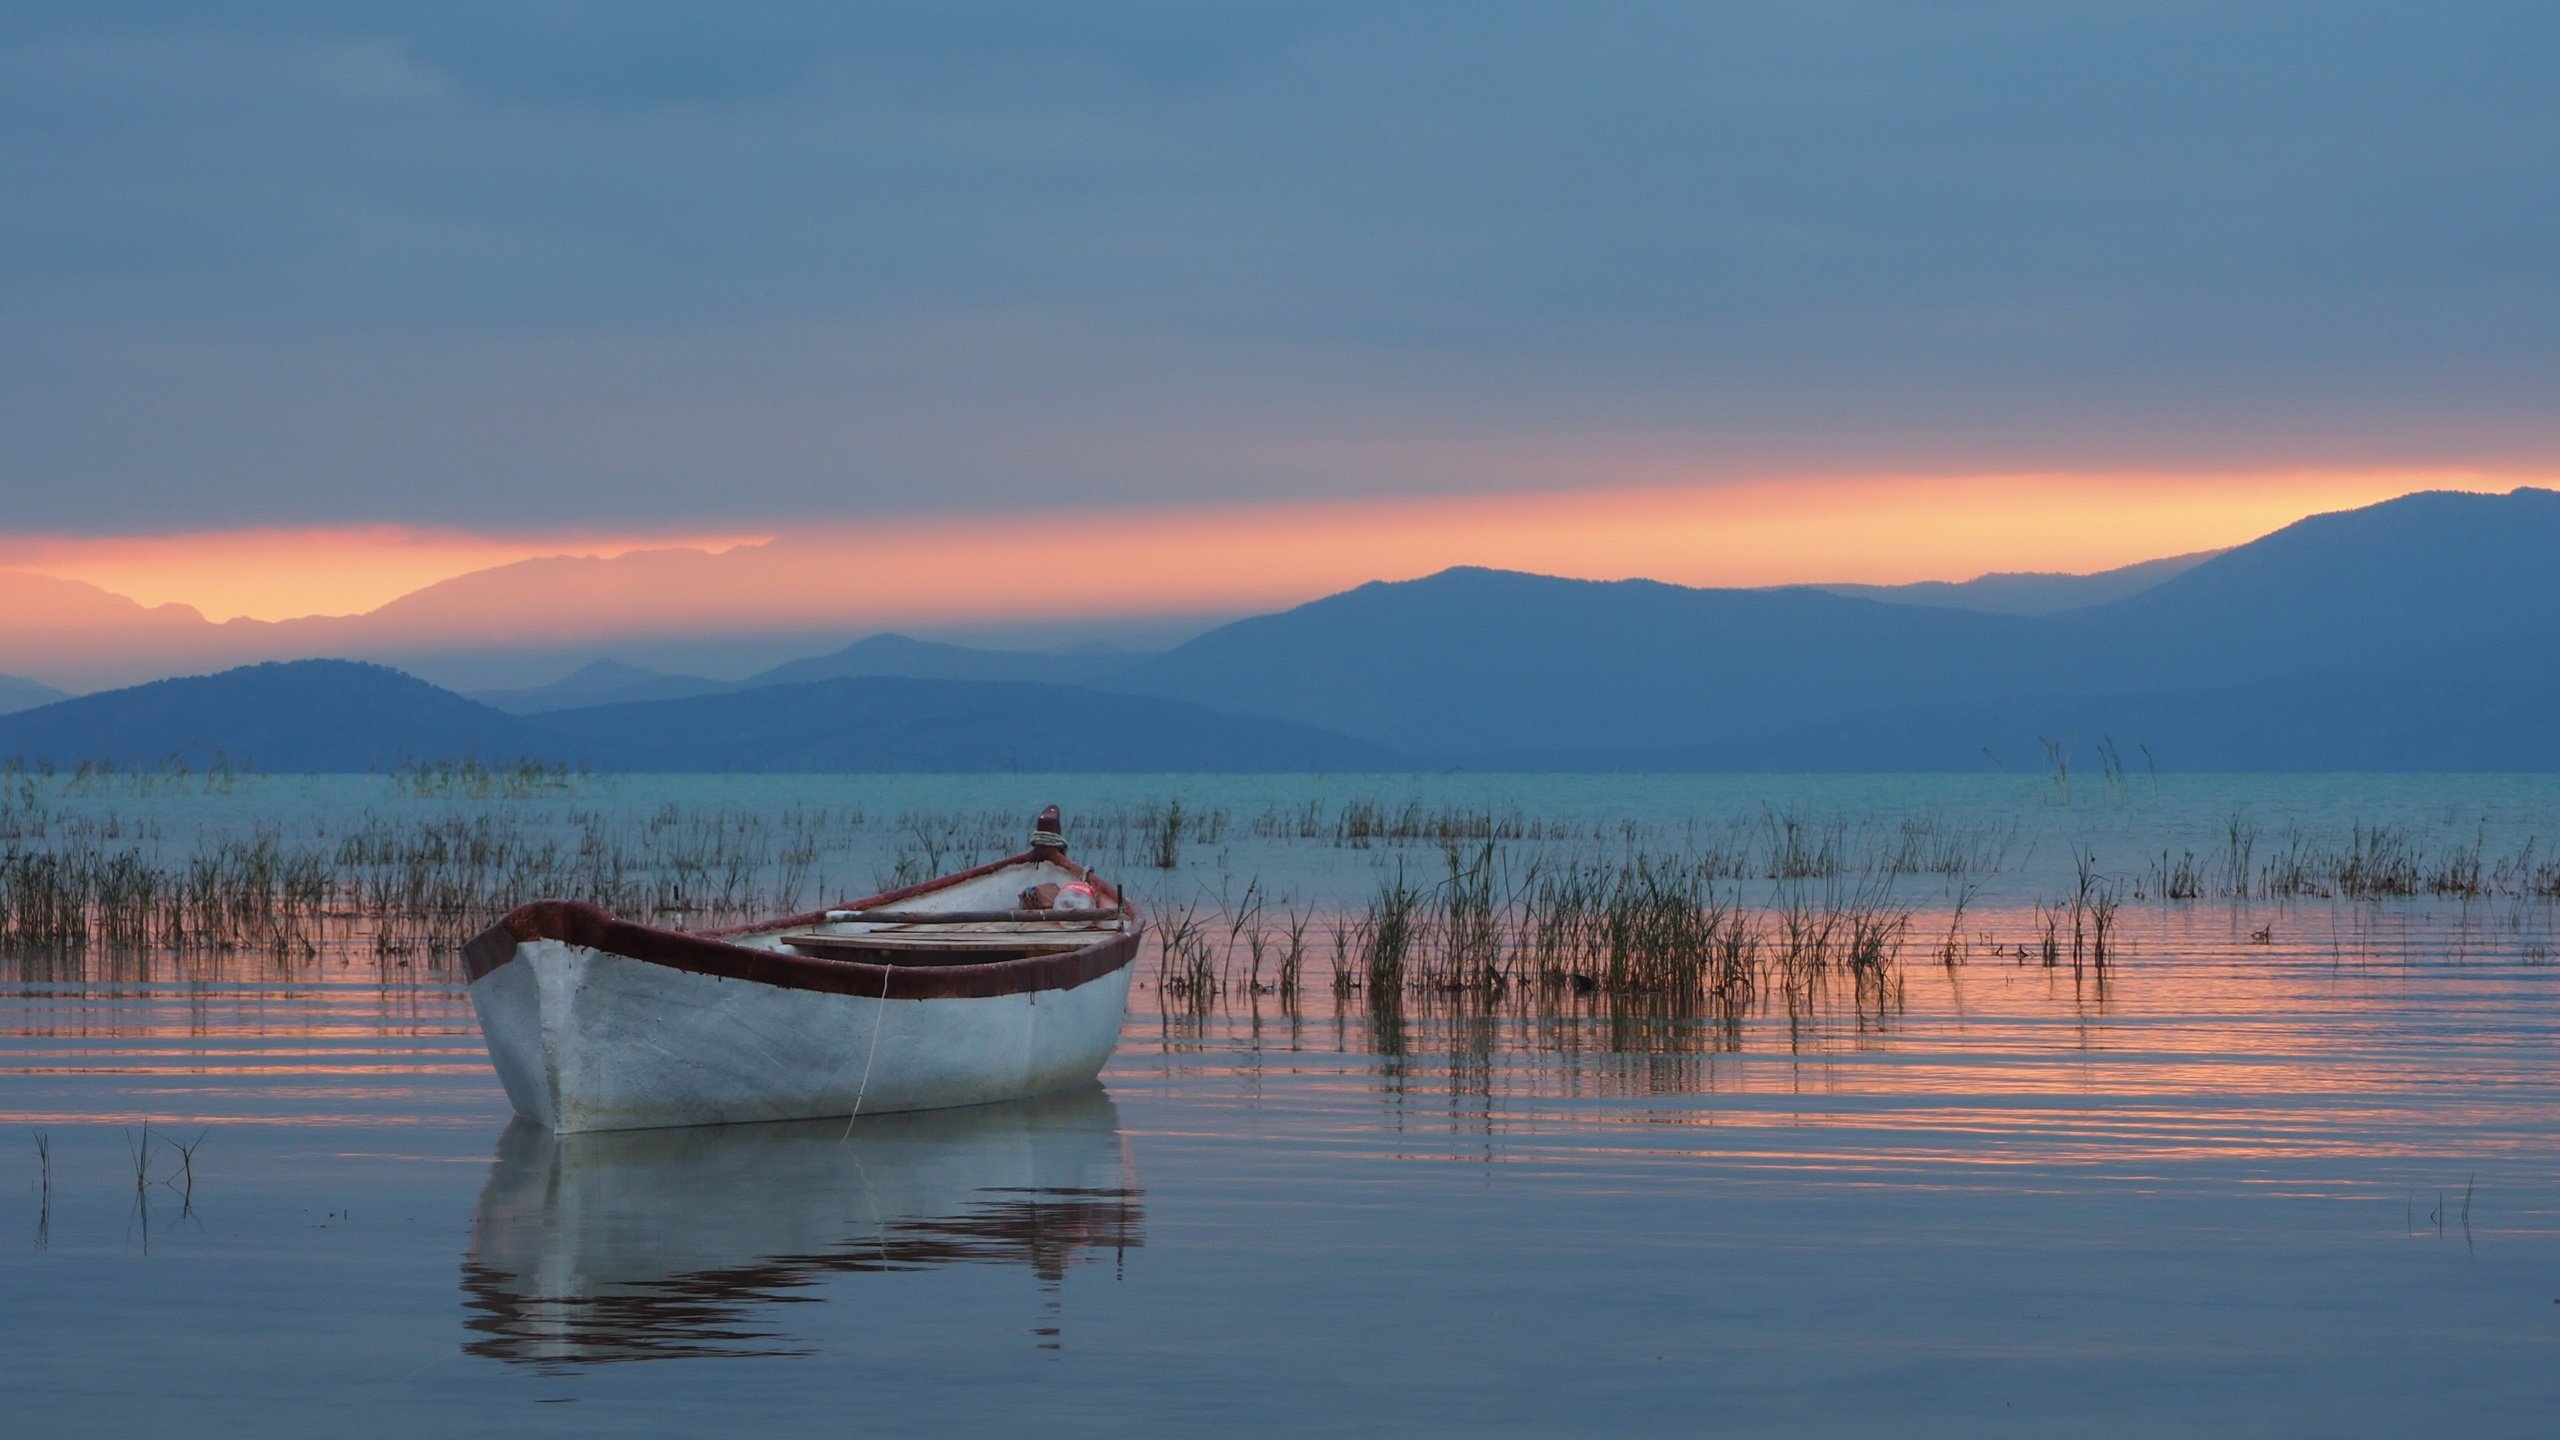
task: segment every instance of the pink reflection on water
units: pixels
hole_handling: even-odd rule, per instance
[[[1144,972],[1122,1048],[1105,1077],[1117,1093],[1179,1101],[1188,1121],[1162,1136],[1278,1135],[1326,1153],[1641,1171],[1712,1161],[1729,1172],[1908,1182],[1952,1167],[1990,1174],[2090,1170],[2135,1179],[2184,1167],[2342,1166],[2541,1156],[2560,1123],[2552,967],[2517,962],[2510,932],[2459,916],[2349,906],[2194,908],[2130,912],[2114,964],[2046,967],[2034,958],[2032,913],[1997,909],[1970,917],[1961,964],[1936,964],[1932,942],[1910,944],[1888,1000],[1831,989],[1733,1014],[1603,994],[1227,996],[1205,1012],[1169,1003]],[[406,973],[395,984],[46,981],[18,986],[0,1021],[0,1072],[18,1081],[0,1123],[438,1124],[504,1113],[466,996],[452,980]],[[1945,923],[1921,914],[1914,937]]]

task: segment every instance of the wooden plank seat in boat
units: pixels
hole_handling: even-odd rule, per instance
[[[850,932],[804,931],[784,934],[776,938],[795,952],[817,958],[903,966],[984,964],[1072,952],[1109,935],[1112,931],[1043,929],[1038,931],[868,931]]]
[[[1088,923],[1121,919],[1123,912],[1117,907],[1085,908],[950,910],[946,911],[887,909],[829,911],[826,917],[831,921],[899,925],[949,925],[995,923],[1057,922]]]

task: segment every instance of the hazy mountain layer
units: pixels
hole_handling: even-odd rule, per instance
[[[601,658],[550,684],[520,689],[467,692],[469,698],[511,714],[528,715],[595,705],[691,697],[738,688],[737,684],[695,676],[673,674]]]
[[[888,632],[861,639],[831,653],[785,663],[750,677],[744,684],[777,684],[863,676],[961,680],[1028,681],[1074,685],[1103,685],[1132,666],[1137,657],[1104,646],[1063,653],[988,649],[923,640]]]
[[[1811,588],[1724,590],[1459,569],[1408,582],[1368,584],[1282,613],[1237,621],[1156,656],[1022,654],[878,636],[735,685],[608,664],[503,699],[520,718],[372,666],[283,665],[133,689],[0,718],[0,754],[202,760],[217,751],[281,769],[367,768],[414,757],[531,755],[649,769],[1366,769],[1407,763],[1485,768],[1940,769],[2047,767],[2055,755],[2171,769],[2560,769],[2560,493],[2523,489],[2508,495],[2427,494],[2304,521],[2113,600],[2037,616],[1845,596]]]
[[[1407,769],[1410,762],[1381,747],[1310,727],[1227,715],[1179,702],[1030,683],[860,677],[762,687],[728,694],[558,712],[541,718],[569,750],[615,767],[648,771],[974,772],[1008,770],[1039,772],[1243,772]]]
[[[100,761],[124,768],[215,765],[283,772],[378,772],[421,761],[540,762],[640,771],[1265,771],[1405,768],[1409,763],[1378,746],[1301,726],[1228,716],[1178,702],[1033,684],[862,678],[762,688],[740,693],[580,708],[527,717],[510,715],[379,665],[325,660],[263,665],[80,697],[0,719],[0,756],[63,768]]]
[[[17,676],[0,675],[0,715],[10,714],[68,698],[65,691]]]

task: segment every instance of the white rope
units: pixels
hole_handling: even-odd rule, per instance
[[[866,1052],[864,1069],[857,1089],[857,1095],[840,1144],[849,1139],[867,1094],[868,1083],[879,1048],[883,1022],[889,1001],[891,967],[884,963],[881,967],[883,974],[883,987],[875,1014],[875,1022]]]
[[[867,1095],[868,1082],[879,1048],[879,1043],[889,999],[890,981],[890,967],[883,965],[883,986],[877,1010],[870,1044],[866,1051],[864,1070],[857,1089],[857,1094],[841,1143],[849,1139]],[[1033,848],[1050,848],[1064,851],[1064,840],[1062,832],[1035,827],[1030,838]],[[856,918],[855,912],[842,912],[842,919]],[[830,911],[827,917],[831,921],[838,919],[840,913]]]

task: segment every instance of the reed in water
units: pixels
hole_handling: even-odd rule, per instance
[[[1451,843],[1444,848],[1445,872],[1435,884],[1417,883],[1400,866],[1383,875],[1365,906],[1336,920],[1332,988],[1337,995],[1445,994],[1654,996],[1742,1008],[1766,990],[1798,990],[1844,976],[1878,997],[1887,996],[1910,926],[1912,910],[1891,900],[1885,885],[1782,885],[1769,905],[1746,905],[1715,859],[1637,855],[1622,859],[1516,860],[1500,845]],[[1163,985],[1184,996],[1234,987],[1233,973],[1242,967],[1245,988],[1258,991],[1260,949],[1250,943],[1218,955],[1198,945],[1187,912],[1179,935],[1165,938]],[[1292,918],[1289,955],[1303,956],[1305,921]]]
[[[1289,993],[1330,985],[1342,993],[1679,995],[1732,1004],[1811,974],[1879,977],[1905,944],[1913,912],[1895,886],[1966,894],[2010,867],[2016,824],[1922,813],[1876,820],[1773,807],[1741,815],[1637,824],[1352,795],[1239,812],[1180,794],[1076,814],[1071,839],[1078,859],[1130,880],[1171,944],[1167,976],[1192,994]],[[43,956],[372,956],[385,966],[442,972],[454,948],[497,914],[535,896],[583,900],[656,925],[708,929],[893,887],[1014,852],[1023,842],[1019,810],[937,811],[840,805],[631,805],[619,792],[648,782],[538,767],[491,769],[464,764],[330,782],[351,800],[258,806],[258,789],[302,783],[230,769],[50,772],[0,764],[0,948],[35,964]],[[2521,903],[2560,899],[2560,854],[2532,840],[2499,853],[2480,835],[2433,836],[2389,823],[2268,834],[2237,813],[2211,841],[2163,849],[2134,875],[2081,874],[2027,951],[2055,965],[2107,963],[2119,947],[2122,898],[2162,903],[2501,898]],[[1376,852],[1369,894],[1345,904],[1293,892],[1281,878],[1292,870],[1340,871],[1336,847]],[[1968,952],[1959,917],[1927,946],[1943,960]],[[1241,867],[1227,848],[1238,835],[1259,848]],[[1241,902],[1217,898],[1259,870]]]

